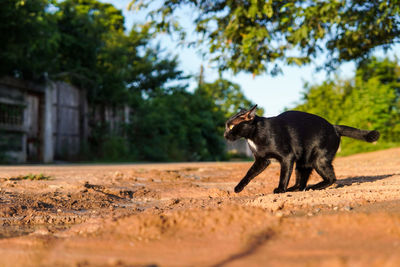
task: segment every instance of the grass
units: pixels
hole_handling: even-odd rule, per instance
[[[346,156],[359,153],[369,152],[387,149],[391,148],[398,147],[400,146],[400,143],[396,142],[391,142],[379,141],[375,144],[373,144],[355,140],[354,139],[350,141],[345,141],[341,143],[341,147],[340,152],[338,152],[337,156]]]
[[[238,153],[236,152],[228,151],[226,155],[227,158],[226,161],[254,161],[254,158],[251,156],[249,157],[243,154]]]
[[[31,174],[31,173],[27,175],[20,175],[16,177],[9,178],[9,180],[32,180],[30,181],[39,180],[50,180],[51,176],[44,175],[43,173],[37,174]]]

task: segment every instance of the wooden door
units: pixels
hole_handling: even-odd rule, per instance
[[[32,162],[37,162],[41,161],[42,157],[42,97],[37,94],[28,94],[27,101],[27,119],[26,117],[27,123],[27,161]]]

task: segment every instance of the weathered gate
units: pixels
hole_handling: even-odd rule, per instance
[[[26,136],[27,144],[26,142],[27,154],[27,162],[37,162],[42,161],[42,127],[43,121],[42,123],[43,113],[42,115],[43,107],[43,98],[42,94],[38,94],[28,93],[26,99],[27,105],[25,114],[26,132],[27,138]]]
[[[55,82],[53,87],[52,100],[53,137],[55,150],[54,158],[60,160],[66,160],[75,159],[78,157],[81,148],[87,137],[87,108],[85,92],[73,86],[63,82]]]

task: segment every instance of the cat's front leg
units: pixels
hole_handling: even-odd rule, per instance
[[[237,193],[241,192],[248,183],[255,177],[259,174],[271,163],[270,160],[262,158],[256,158],[255,161],[245,176],[238,184],[234,189],[235,193]]]
[[[273,192],[276,193],[283,193],[287,191],[287,188],[292,171],[293,170],[294,160],[285,160],[281,162],[281,170],[279,184],[278,188],[275,188]]]

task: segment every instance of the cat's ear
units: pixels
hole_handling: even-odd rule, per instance
[[[257,104],[256,105],[252,107],[249,111],[247,111],[244,115],[245,120],[249,121],[254,119],[256,114]]]

